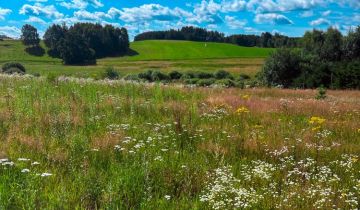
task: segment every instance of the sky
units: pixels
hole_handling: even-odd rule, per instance
[[[264,32],[279,33],[290,36],[302,36],[306,31],[314,28],[325,30],[329,27],[335,27],[345,34],[352,28],[360,25],[360,0],[75,0],[74,0],[0,0],[0,34],[19,38],[23,24],[31,24],[37,28],[41,37],[51,24],[59,24],[64,23],[71,25],[77,22],[91,22],[105,24],[111,24],[117,27],[124,27],[128,29],[131,38],[138,34],[146,31],[175,29],[190,25],[223,32],[227,35],[236,34],[260,34]]]

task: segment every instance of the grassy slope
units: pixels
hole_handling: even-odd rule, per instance
[[[131,43],[131,48],[139,54],[133,56],[117,57],[98,59],[98,66],[62,66],[61,60],[52,58],[46,55],[39,57],[30,55],[24,52],[24,46],[18,41],[4,41],[0,43],[0,64],[9,61],[19,61],[25,64],[30,72],[39,72],[42,74],[51,71],[60,74],[75,74],[73,73],[87,74],[90,72],[97,72],[101,71],[107,66],[114,66],[121,71],[125,73],[140,71],[149,68],[156,68],[164,70],[174,69],[187,70],[195,67],[202,70],[213,70],[221,68],[235,72],[238,72],[240,66],[246,72],[256,70],[262,64],[263,60],[273,49],[251,48],[241,47],[229,44],[213,43],[206,43],[200,42],[178,41],[144,41]]]

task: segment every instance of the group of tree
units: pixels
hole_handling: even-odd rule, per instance
[[[45,33],[44,38],[45,45],[49,48],[48,54],[53,57],[57,57],[63,59],[64,64],[96,64],[96,58],[100,58],[108,56],[114,56],[123,55],[127,53],[129,49],[129,39],[127,30],[124,28],[117,28],[111,25],[102,26],[101,24],[83,23],[77,23],[68,28],[66,25],[59,25],[55,24],[49,27]]]
[[[260,36],[256,35],[244,35],[246,34],[233,35],[226,37],[225,42],[240,45],[240,46],[253,47],[257,46],[258,47],[269,48],[290,47],[295,47],[299,46],[299,42],[300,38],[292,37],[290,37],[276,33],[274,35],[268,32],[264,32]]]
[[[154,31],[146,32],[139,34],[135,36],[134,41],[149,40],[178,40],[199,41],[219,42],[223,42],[225,38],[224,34],[216,31],[207,31],[206,29],[189,26],[187,26],[178,30],[170,29],[172,30],[162,31]]]
[[[48,28],[44,35],[44,42],[48,49],[48,54],[53,57],[61,58],[64,64],[96,64],[96,58],[100,58],[108,56],[114,56],[123,55],[127,53],[129,49],[129,39],[127,30],[124,28],[117,28],[111,25],[107,25],[103,26],[99,24],[85,23],[76,23],[70,27],[54,24]],[[40,46],[40,39],[36,28],[28,24],[27,24],[22,27],[22,32],[21,39],[24,45],[29,46],[25,50],[31,54],[35,53],[34,49],[38,51],[40,49],[44,51]]]
[[[334,28],[330,28],[326,31],[315,30],[306,32],[301,41],[301,48],[280,48],[269,57],[265,63],[263,70],[260,76],[267,85],[280,85],[285,87],[308,88],[315,88],[321,86],[329,88],[343,88],[360,89],[360,25],[356,29],[352,30],[344,37],[341,32]]]
[[[165,31],[155,31],[145,32],[138,35],[134,38],[135,41],[150,40],[182,40],[195,41],[214,42],[218,42],[229,43],[249,47],[253,47],[255,46],[267,48],[280,47],[294,47],[298,46],[299,38],[295,38],[282,35],[275,33],[273,36],[270,32],[263,33],[259,36],[260,35],[248,35],[242,34],[236,35],[226,36],[222,33],[215,31],[209,31],[205,29],[189,26],[182,28],[178,30],[173,29]]]

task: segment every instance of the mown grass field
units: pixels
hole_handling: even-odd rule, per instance
[[[61,78],[51,82],[43,78],[16,77],[1,75],[0,83],[0,209],[318,209],[359,209],[360,194],[360,91],[328,91],[326,100],[315,100],[316,91],[308,90],[192,88],[173,85],[126,83],[122,81],[99,81]]]
[[[272,49],[256,48],[248,48],[227,44],[180,41],[153,41],[131,42],[131,48],[136,54],[132,56],[118,57],[98,59],[97,65],[91,66],[65,66],[61,64],[61,60],[52,58],[45,54],[44,56],[32,56],[24,51],[24,47],[20,41],[2,41],[0,44],[0,64],[10,61],[18,61],[24,64],[30,73],[39,73],[42,75],[46,75],[50,73],[58,75],[69,75],[81,77],[86,77],[90,76],[95,77],[103,72],[106,67],[113,66],[123,75],[130,73],[139,72],[150,69],[158,69],[166,72],[171,70],[186,71],[192,70],[211,71],[215,71],[221,69],[226,70],[235,74],[244,73],[251,75],[256,74],[260,69],[265,57],[272,51]]]

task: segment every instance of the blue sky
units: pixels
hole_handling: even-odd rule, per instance
[[[19,37],[22,24],[29,23],[37,27],[41,36],[50,24],[64,22],[68,25],[78,22],[97,22],[103,24],[111,24],[117,26],[123,26],[127,28],[131,37],[141,32],[153,30],[162,30],[190,25],[221,31],[227,35],[232,34],[259,34],[264,31],[277,32],[291,36],[302,36],[306,30],[311,30],[312,28],[325,29],[331,26],[335,27],[345,33],[352,27],[360,25],[360,0],[205,0],[201,1],[191,0],[0,0],[0,33],[13,37]]]

